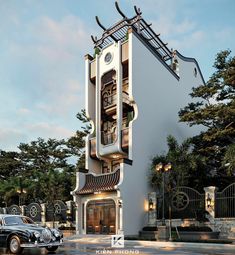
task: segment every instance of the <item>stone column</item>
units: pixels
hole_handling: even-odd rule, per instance
[[[76,210],[75,211],[76,225],[75,223],[76,229],[76,234],[82,234],[82,227],[84,219],[83,217],[85,217],[85,211],[83,214],[83,210],[85,210],[85,205],[83,206],[81,202],[81,199],[77,196],[75,196],[73,197],[74,201]]]
[[[26,206],[24,204],[23,206],[19,206],[21,210],[22,213],[21,213],[24,217],[26,214]]]
[[[71,225],[72,224],[72,220],[73,208],[73,202],[71,199],[70,201],[66,201],[67,208],[66,213],[66,219],[70,224]]]
[[[157,205],[156,192],[152,192],[148,194],[148,226],[156,226]],[[151,209],[150,207],[151,205]]]
[[[46,225],[46,204],[44,203],[42,204],[41,205],[42,210],[41,213],[41,219],[42,225]]]
[[[204,188],[205,194],[205,210],[209,213],[212,218],[215,218],[215,193],[217,190],[217,188],[213,186],[208,186],[210,187],[206,187]]]

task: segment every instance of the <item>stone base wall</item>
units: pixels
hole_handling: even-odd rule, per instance
[[[210,219],[210,221],[208,222],[200,223],[195,219],[172,219],[171,221],[171,225],[172,227],[183,226],[188,226],[192,225],[199,226],[206,226],[210,227],[213,231],[218,232],[216,231],[220,232],[219,238],[222,239],[230,239],[235,240],[235,218],[216,218],[214,219]],[[161,224],[161,220],[157,220],[157,226],[160,226]],[[170,225],[170,221],[168,220],[166,220],[166,225],[168,226]]]

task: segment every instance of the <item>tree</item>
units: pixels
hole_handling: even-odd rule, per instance
[[[55,140],[57,139],[47,139],[39,138],[35,141],[31,141],[30,143],[21,143],[18,147],[20,151],[18,152],[7,152],[0,149],[0,205],[5,206],[4,203],[10,204],[19,202],[19,195],[17,191],[21,194],[24,189],[26,189],[27,193],[24,197],[26,202],[36,202],[40,201],[52,203],[56,200],[70,200],[71,198],[70,191],[74,189],[75,185],[75,169],[78,167],[85,167],[85,138],[91,129],[91,125],[89,124],[85,114],[85,110],[81,110],[81,112],[77,114],[77,117],[81,122],[87,124],[82,129],[82,131],[78,130],[75,134],[67,139]]]
[[[231,144],[233,145],[228,146],[223,159],[223,166],[227,169],[227,173],[230,175],[235,175],[235,144]]]
[[[64,176],[66,171],[70,170],[70,179],[75,178],[75,167],[69,163],[70,151],[67,147],[67,143],[63,140],[49,139],[46,141],[39,137],[37,141],[33,141],[29,144],[20,144],[19,148],[21,152],[21,159],[24,164],[25,171],[21,175],[32,184],[28,185],[30,194],[33,195],[33,200],[40,198],[41,200],[52,201],[56,199],[62,199],[62,194],[65,194],[64,185],[66,181],[72,184],[72,180],[62,180],[61,176]],[[66,197],[67,200],[69,197]]]
[[[170,192],[171,188],[187,185],[190,183],[190,186],[194,186],[196,188],[202,188],[205,182],[206,178],[204,169],[205,169],[203,158],[199,157],[194,153],[192,151],[193,147],[190,139],[187,139],[180,144],[177,141],[173,136],[169,135],[167,138],[168,152],[164,155],[156,155],[152,160],[150,171],[151,171],[150,176],[150,182],[152,186],[156,188],[160,188],[162,184],[162,177],[163,173],[156,172],[155,168],[157,164],[160,163],[167,164],[169,161],[172,165],[172,170],[168,171],[165,178],[167,190]],[[198,175],[199,167],[202,172],[201,177],[204,181],[194,177]]]
[[[188,123],[189,126],[200,125],[204,126],[204,130],[199,134],[193,137],[192,141],[194,145],[194,149],[201,155],[207,157],[208,173],[213,177],[216,173],[218,182],[212,184],[223,185],[220,180],[225,180],[227,175],[232,173],[227,171],[222,162],[228,146],[235,143],[235,57],[230,57],[230,51],[223,51],[218,53],[215,60],[214,66],[216,70],[205,85],[201,85],[198,87],[192,89],[191,97],[195,101],[190,103],[179,112],[180,121]]]

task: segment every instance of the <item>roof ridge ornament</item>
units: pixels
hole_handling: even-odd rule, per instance
[[[134,9],[137,15],[141,15],[142,13],[139,7],[138,9],[135,4]]]
[[[91,35],[91,38],[94,43],[98,42],[97,41],[97,36],[93,37],[93,35]]]
[[[107,30],[100,22],[98,16],[95,16],[96,21],[97,23],[104,31]]]
[[[120,15],[125,19],[128,19],[126,16],[121,10],[119,6],[117,1],[115,1],[115,6]]]

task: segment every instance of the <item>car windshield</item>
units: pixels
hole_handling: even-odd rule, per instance
[[[30,224],[34,224],[34,222],[30,219],[25,217],[15,216],[8,216],[4,218],[5,221],[5,225],[15,225]]]

